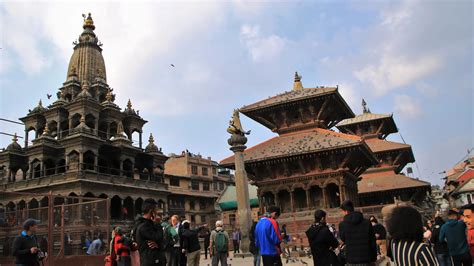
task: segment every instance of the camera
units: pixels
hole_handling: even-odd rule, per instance
[[[42,251],[43,250],[38,249],[37,256],[38,260],[40,261],[44,260],[47,256],[47,253]]]

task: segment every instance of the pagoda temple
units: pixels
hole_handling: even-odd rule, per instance
[[[410,201],[421,204],[425,198],[427,192],[431,191],[431,187],[430,183],[412,178],[400,173],[408,163],[413,163],[415,159],[410,145],[386,140],[388,135],[399,132],[392,114],[378,114],[372,113],[368,107],[366,102],[362,99],[362,114],[343,120],[336,125],[340,132],[359,136],[364,139],[370,149],[376,156],[378,164],[368,169],[361,176],[361,180],[358,184],[359,199],[361,206],[370,206],[394,203],[395,199],[403,201]]]
[[[261,212],[267,206],[275,204],[280,206],[282,210],[281,223],[291,223],[294,231],[300,222],[306,224],[312,221],[314,210],[320,208],[328,209],[338,207],[343,200],[350,199],[358,205],[359,201],[357,183],[361,174],[371,167],[378,164],[378,160],[362,136],[337,132],[330,129],[340,122],[346,119],[354,118],[354,114],[340,94],[337,87],[324,87],[304,88],[301,81],[301,77],[296,72],[292,90],[240,108],[241,112],[279,135],[244,151],[245,168],[253,184],[257,186]],[[221,160],[221,166],[234,168],[234,156]]]
[[[167,158],[154,143],[154,137],[150,135],[148,145],[143,148],[142,138],[143,126],[147,123],[132,106],[130,100],[123,110],[116,104],[114,91],[107,83],[105,63],[102,54],[102,45],[94,32],[95,26],[90,14],[84,19],[83,31],[74,45],[74,50],[69,63],[66,79],[57,94],[57,100],[48,106],[43,106],[41,101],[21,119],[25,126],[24,148],[19,144],[16,134],[10,145],[0,153],[0,190],[8,192],[25,192],[21,194],[11,194],[2,195],[1,202],[7,209],[7,213],[25,209],[43,208],[49,205],[48,198],[36,198],[32,193],[47,193],[52,190],[55,195],[110,198],[110,219],[119,221],[124,219],[133,220],[135,215],[141,213],[141,203],[148,198],[155,199],[165,209],[169,191],[164,181],[164,164]],[[54,202],[54,206],[64,203],[64,198],[58,198],[59,202]],[[131,138],[134,133],[138,136],[138,141]],[[28,137],[33,130],[33,140]]]

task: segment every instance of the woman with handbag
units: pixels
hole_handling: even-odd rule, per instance
[[[322,210],[317,210],[314,215],[315,221],[306,232],[311,249],[314,265],[315,266],[322,266],[339,265],[338,259],[334,251],[339,245],[338,241],[331,232],[328,227],[326,223],[326,213]]]

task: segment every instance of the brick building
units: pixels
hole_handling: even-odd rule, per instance
[[[165,174],[164,179],[171,193],[168,197],[168,209],[170,214],[177,214],[187,219],[195,224],[203,224],[207,223],[212,225],[218,218],[216,215],[215,208],[216,201],[220,194],[230,185],[234,185],[234,179],[232,174],[227,170],[221,168],[216,161],[214,161],[209,157],[205,158],[197,154],[193,154],[186,150],[179,155],[172,154],[165,164]]]

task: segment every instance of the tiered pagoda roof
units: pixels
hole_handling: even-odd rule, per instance
[[[392,190],[405,189],[410,188],[431,187],[430,183],[420,180],[412,178],[402,174],[388,173],[373,175],[363,175],[361,181],[358,182],[358,191],[360,194],[378,192],[386,192]]]
[[[341,120],[354,117],[354,114],[340,94],[337,87],[326,87],[304,88],[301,82],[301,77],[295,72],[295,84],[292,90],[243,107],[239,111],[247,116],[275,132],[281,134],[297,130],[312,128],[331,128]]]

